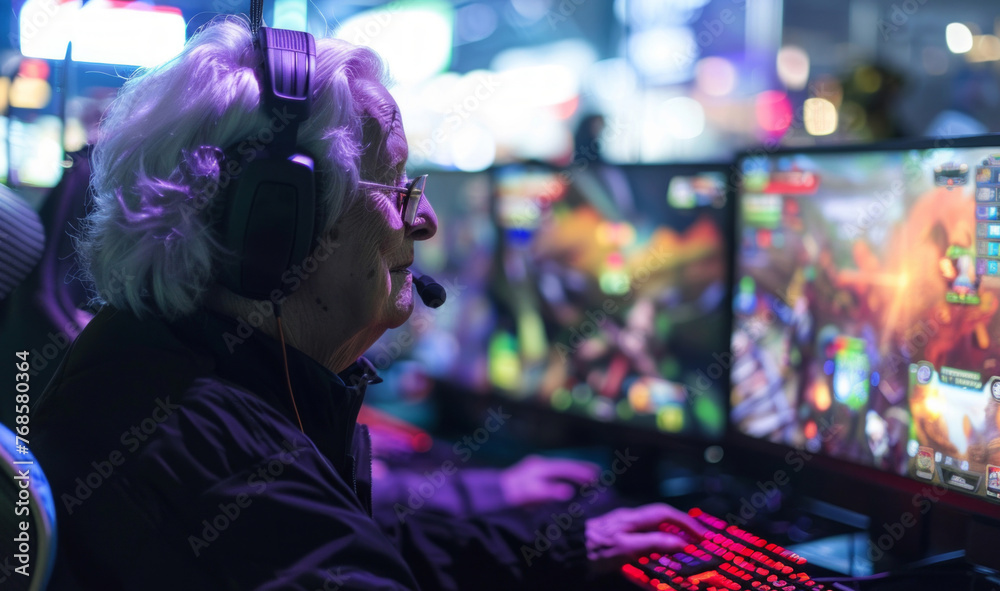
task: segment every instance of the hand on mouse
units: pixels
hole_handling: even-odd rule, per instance
[[[553,458],[531,455],[503,471],[500,477],[501,490],[506,503],[512,506],[522,506],[554,501],[565,501],[572,498],[578,487],[597,478],[600,468],[592,463],[575,460]]]

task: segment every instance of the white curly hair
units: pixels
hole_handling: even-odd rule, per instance
[[[258,76],[260,57],[253,49],[250,27],[242,18],[226,17],[214,20],[194,34],[179,55],[163,65],[141,71],[126,82],[101,124],[101,139],[93,151],[92,210],[77,241],[82,266],[96,293],[97,300],[142,316],[151,313],[171,320],[191,314],[203,304],[223,257],[229,256],[216,241],[210,219],[213,201],[221,198],[230,174],[222,151],[245,141],[268,141],[275,120],[261,109]],[[390,108],[380,92],[387,76],[380,58],[373,51],[336,39],[316,39],[317,56],[312,89],[312,114],[298,129],[298,147],[315,156],[318,179],[317,195],[323,219],[317,220],[317,228],[330,228],[358,197],[357,184],[360,177],[377,180],[390,172],[368,169],[366,149],[382,150],[389,129],[384,125],[370,125]]]

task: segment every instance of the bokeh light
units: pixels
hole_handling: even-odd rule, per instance
[[[668,131],[672,136],[678,139],[692,139],[702,134],[705,128],[705,113],[701,104],[691,97],[674,97],[664,102],[662,106],[662,117]]]
[[[706,57],[698,62],[695,67],[695,77],[697,88],[706,94],[712,96],[726,96],[733,92],[737,82],[737,71],[732,62],[724,58],[718,57]]]
[[[965,53],[971,50],[973,46],[973,36],[969,27],[961,23],[950,23],[946,28],[946,42],[949,49],[952,53],[959,54]]]
[[[828,100],[821,98],[810,98],[805,100],[803,114],[805,130],[811,135],[818,136],[829,135],[837,130],[838,116],[836,107]]]
[[[793,118],[792,106],[785,92],[771,90],[762,92],[756,96],[755,107],[756,120],[761,129],[769,133],[778,134],[785,132],[791,125]]]
[[[809,57],[805,50],[797,46],[789,45],[780,49],[777,54],[776,64],[777,74],[782,83],[790,90],[801,90],[805,88],[809,77],[810,67]]]

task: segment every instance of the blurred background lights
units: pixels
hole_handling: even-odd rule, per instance
[[[555,65],[563,67],[574,74],[577,78],[582,78],[587,71],[599,58],[598,54],[592,44],[580,39],[568,39],[529,47],[515,47],[500,51],[492,60],[490,66],[493,71],[505,71],[520,68],[542,65]]]
[[[695,67],[695,79],[697,88],[708,95],[720,97],[729,95],[734,90],[737,80],[737,72],[735,67],[729,60],[719,57],[707,57],[698,61]]]
[[[706,448],[704,453],[704,457],[707,462],[715,464],[720,462],[724,456],[724,450],[721,446],[713,445]]]
[[[572,387],[571,394],[574,401],[581,404],[585,404],[593,399],[593,390],[586,384],[579,383]]]
[[[14,108],[41,109],[48,105],[51,98],[52,88],[46,80],[37,78],[29,78],[21,76],[16,76],[9,88],[9,105]]]
[[[668,132],[677,139],[691,139],[701,135],[705,127],[705,114],[701,104],[691,98],[682,96],[669,99],[663,103],[661,112]]]
[[[830,75],[823,75],[817,77],[810,86],[811,93],[814,97],[821,98],[825,98],[839,108],[843,100],[843,86],[840,80]]]
[[[356,44],[369,46],[377,52],[388,65],[389,72],[393,79],[402,84],[411,84],[426,80],[435,74],[447,70],[452,58],[454,10],[451,4],[442,0],[422,0],[413,2],[395,3],[361,13],[344,20],[341,27],[336,31],[336,36]]]
[[[18,67],[18,76],[28,78],[40,79],[44,80],[48,78],[50,72],[50,68],[47,61],[37,59],[22,59]]]
[[[610,399],[603,397],[592,399],[589,409],[591,415],[599,420],[606,421],[614,420],[616,412],[615,405]]]
[[[877,92],[882,88],[883,80],[883,75],[878,69],[868,66],[864,66],[856,69],[852,76],[852,81],[855,87],[860,93],[873,94]]]
[[[829,101],[822,98],[811,98],[805,100],[803,114],[805,130],[811,135],[816,136],[829,135],[836,131],[838,119],[837,108]]]
[[[274,0],[274,22],[273,27],[299,31],[306,31],[307,21],[307,12],[308,4],[307,0]]]
[[[636,234],[634,226],[626,222],[602,222],[597,227],[595,233],[595,237],[597,244],[603,247],[609,246],[620,247],[629,246],[634,243]],[[620,256],[618,262],[620,266]]]
[[[559,157],[570,149],[570,139],[563,124],[559,120],[547,115],[544,111],[536,109],[520,124],[513,128],[507,130],[506,139],[509,145],[521,158],[543,160],[551,160]]]
[[[696,17],[700,9],[708,4],[710,0],[616,0],[614,8],[616,16],[623,22],[632,22],[647,23],[651,22],[686,23]]]
[[[165,6],[152,6],[138,2],[126,3],[109,0],[90,0],[76,14],[72,37],[72,59],[76,61],[143,66],[155,66],[176,56],[183,48],[186,38],[186,23],[179,9]]]
[[[520,105],[546,106],[557,105],[575,98],[579,92],[579,79],[568,67],[555,64],[538,65],[517,67],[500,73],[496,86],[504,99],[515,102],[515,106]]]
[[[463,79],[471,74],[462,75],[455,72],[443,72],[432,77],[423,83],[418,88],[419,98],[428,105],[439,107],[436,111],[444,113],[445,105],[453,99],[459,96],[462,93],[458,86],[463,83]],[[446,101],[441,101],[442,96],[448,99]],[[398,87],[393,87],[393,92]]]
[[[926,73],[933,76],[937,76],[945,74],[948,70],[948,53],[939,47],[934,46],[924,47],[921,53],[921,58],[922,64]]]
[[[472,3],[458,9],[455,16],[456,22],[455,39],[457,43],[469,43],[482,40],[496,32],[498,19],[496,12],[490,5],[483,3]]]
[[[629,420],[634,417],[635,413],[632,407],[627,399],[621,399],[615,406],[618,417],[622,420]]]
[[[966,59],[970,62],[983,62],[1000,60],[1000,38],[994,35],[975,35],[973,38],[973,46],[966,54]]]
[[[563,411],[567,410],[573,405],[573,399],[569,391],[564,388],[558,388],[553,394],[551,400],[551,404],[556,410]]]
[[[601,106],[609,110],[626,97],[634,95],[638,86],[638,80],[635,70],[625,58],[613,58],[595,62],[586,70],[582,84],[587,95],[594,97]]]
[[[684,426],[684,413],[683,408],[677,405],[672,404],[661,407],[657,410],[656,415],[657,425],[660,430],[668,432],[680,432]]]
[[[63,155],[61,142],[62,126],[59,118],[51,115],[40,115],[30,125],[23,121],[13,120],[9,122],[10,135],[9,140],[12,145],[22,148],[11,152],[10,164],[19,171],[19,180],[23,185],[41,187],[52,187],[59,179],[63,172],[61,165]]]
[[[785,132],[791,125],[793,117],[791,104],[787,96],[784,92],[770,90],[758,94],[755,103],[755,113],[757,122],[761,129],[767,132],[777,134]]]
[[[649,412],[652,408],[650,397],[650,391],[648,385],[644,382],[640,380],[636,380],[628,390],[627,395],[628,400],[635,411],[644,413]]]
[[[517,341],[512,335],[505,333],[500,333],[491,338],[488,347],[488,370],[491,382],[504,389],[511,391],[517,390],[521,368],[521,364],[517,352]]]
[[[21,52],[24,56],[58,60],[64,59],[69,41],[73,32],[73,21],[82,4],[82,0],[72,0],[58,3],[44,0],[28,0],[23,6],[18,17],[20,45]]]
[[[496,154],[496,143],[491,132],[478,124],[469,124],[456,131],[451,144],[451,158],[455,167],[462,171],[473,172],[484,170],[493,164]]]
[[[552,0],[509,0],[516,13],[528,21],[533,22],[537,21],[546,16],[553,4]]]
[[[606,257],[601,271],[598,278],[599,286],[603,293],[610,295],[624,295],[628,293],[630,289],[629,275],[624,268],[624,261],[622,255],[618,252],[611,252]]]
[[[961,23],[949,23],[946,28],[946,42],[950,51],[956,54],[966,53],[972,49],[973,45],[973,36],[969,27]]]
[[[169,60],[180,52],[186,40],[186,23],[179,8],[165,6],[154,6],[140,2],[128,3],[109,0],[92,0],[85,5],[79,0],[60,2],[30,0],[22,7],[19,19],[21,53],[27,57],[61,60],[65,58],[68,43],[72,42],[72,59],[76,61],[139,66],[153,66]]]
[[[406,0],[341,3],[334,0],[272,0],[264,18],[279,27],[315,32],[331,26],[338,37],[375,49],[385,61],[410,143],[410,164],[416,168],[472,170],[531,158],[563,165],[572,161],[575,132],[585,115],[600,114],[606,123],[600,138],[601,158],[611,164],[716,161],[765,140],[807,145],[881,139],[889,132],[905,136],[928,135],[936,113],[964,118],[986,131],[998,128],[1000,99],[1000,22],[983,2],[961,0],[953,6],[928,4],[904,26],[885,5],[857,0],[839,21],[806,14],[785,0],[747,0],[744,11],[730,0],[616,0],[612,5],[581,0]],[[14,0],[10,16],[12,50],[0,69],[0,108],[14,106],[11,122],[25,121],[24,130],[11,134],[11,172],[29,163],[17,152],[30,150],[36,116],[65,114],[62,132],[53,136],[68,150],[86,142],[86,129],[70,106],[76,97],[104,100],[132,73],[125,68],[60,67],[71,42],[74,60],[127,66],[160,64],[180,51],[186,38],[212,18],[200,0]],[[895,28],[879,34],[874,24],[879,16]],[[7,159],[6,139],[0,141],[0,158]],[[33,178],[48,177],[48,170],[34,169]],[[106,85],[94,80],[94,74],[108,78]],[[52,71],[27,71],[42,64]],[[91,93],[102,85],[109,93]]]
[[[800,47],[789,45],[778,50],[776,62],[777,74],[782,83],[790,90],[801,90],[805,88],[809,77],[810,63],[807,53]]]
[[[692,30],[686,27],[659,27],[635,33],[629,39],[629,53],[637,70],[652,84],[672,84],[688,81],[693,75],[693,65],[700,52]]]

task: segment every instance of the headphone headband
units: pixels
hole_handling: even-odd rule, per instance
[[[257,32],[255,43],[264,58],[262,76],[260,80],[261,102],[264,112],[273,115],[279,113],[289,122],[276,135],[276,150],[289,155],[293,152],[300,122],[308,118],[311,112],[311,78],[315,69],[316,48],[314,39],[310,33],[263,27]]]
[[[241,164],[242,171],[229,184],[225,196],[224,212],[218,225],[221,242],[236,255],[236,261],[221,268],[220,282],[241,296],[259,300],[273,299],[274,290],[280,290],[288,268],[305,260],[315,236],[317,205],[312,158],[297,151],[297,134],[300,124],[309,117],[311,109],[311,88],[316,56],[315,39],[307,32],[259,27],[254,38],[254,46],[262,55],[263,67],[259,77],[261,110],[272,119],[280,118],[284,125],[269,125],[274,138]],[[234,146],[224,151],[232,155]],[[259,145],[259,135],[253,143]]]

